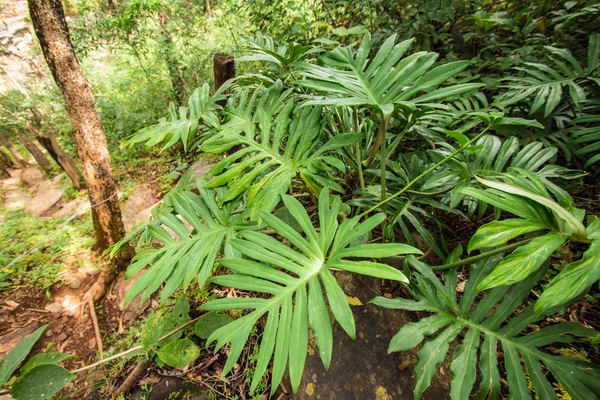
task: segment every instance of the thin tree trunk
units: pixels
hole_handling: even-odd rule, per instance
[[[205,10],[207,18],[212,18],[212,12],[210,2],[210,0],[205,0]]]
[[[4,135],[0,134],[0,144],[4,145],[9,151],[17,161],[17,162],[20,166],[25,167],[29,166],[29,164],[23,157],[11,144],[6,138]]]
[[[0,159],[0,177],[1,177],[5,178],[10,176],[10,174],[8,172],[9,166],[1,156]]]
[[[51,156],[61,168],[64,172],[65,171],[72,181],[74,186],[77,190],[81,189],[81,184],[80,182],[81,174],[74,160],[62,150],[53,134],[47,132],[42,133],[35,128],[31,122],[27,121],[27,126],[31,133],[35,136],[38,141],[48,152]]]
[[[1,160],[10,168],[18,167],[17,166],[17,164],[11,159],[7,153],[5,153],[0,147],[0,160]]]
[[[70,119],[85,180],[88,187],[88,194],[92,209],[92,215],[98,248],[102,251],[122,239],[125,233],[115,182],[113,178],[106,138],[92,94],[90,86],[77,61],[70,37],[61,0],[28,0],[29,9],[32,22],[46,60],[54,78],[63,96]],[[117,267],[123,267],[132,255],[129,247],[116,261]],[[114,269],[109,270],[103,288],[112,281],[108,275],[114,276]],[[103,296],[103,293],[93,293],[92,297]]]
[[[38,146],[29,139],[26,134],[20,133],[18,136],[19,141],[22,143],[33,156],[39,165],[44,171],[49,172],[51,171],[52,167],[50,162],[43,152],[38,148]]]
[[[173,42],[172,37],[166,24],[168,17],[164,12],[160,17],[162,41],[163,48],[161,50],[163,58],[167,66],[169,75],[176,100],[179,105],[183,105],[186,97],[185,86],[181,74],[181,70],[178,59],[173,50]]]
[[[214,55],[213,59],[214,81],[215,91],[219,89],[226,81],[230,79],[235,78],[236,73],[235,68],[235,61],[233,56],[228,54],[222,53],[218,53]],[[226,100],[222,100],[218,102],[222,106],[226,105]]]

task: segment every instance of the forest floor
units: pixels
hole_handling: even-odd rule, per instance
[[[141,304],[135,300],[124,306],[123,301],[135,279],[125,280],[121,273],[99,305],[86,303],[82,300],[106,261],[94,250],[87,198],[84,192],[71,196],[61,174],[49,180],[37,167],[11,171],[11,177],[0,181],[0,196],[3,200],[0,210],[0,239],[7,237],[2,230],[21,228],[10,240],[21,241],[22,260],[0,259],[5,265],[0,280],[0,357],[10,350],[18,341],[44,324],[51,324],[33,352],[49,349],[75,355],[62,364],[69,370],[78,369],[125,350],[139,343],[141,320],[159,307],[158,301],[150,299]],[[309,353],[304,377],[295,399],[328,398],[352,398],[358,384],[366,398],[387,399],[412,398],[416,352],[387,354],[387,344],[400,326],[417,318],[414,313],[381,309],[367,303],[375,295],[394,297],[403,296],[401,287],[337,273],[337,280],[344,286],[355,315],[358,332],[357,340],[351,340],[336,326],[333,364],[329,371],[324,371],[317,352]],[[166,369],[143,359],[123,360],[84,372],[64,391],[72,398],[110,398],[130,376],[137,375],[127,398],[151,400],[174,398],[202,400],[206,399],[237,398],[267,399],[268,384],[254,394],[248,393],[259,333],[254,332],[233,373],[225,379],[220,377],[226,356],[224,352],[205,351],[194,365],[185,369]],[[146,175],[141,182],[136,182],[120,193],[124,222],[128,231],[137,224],[151,219],[151,209],[162,201],[158,180]],[[598,329],[600,321],[599,295],[595,291],[555,319],[567,321],[577,321]],[[451,373],[445,362],[423,398],[440,400],[447,397]],[[476,225],[451,220],[443,222],[455,233],[457,242],[468,235],[463,229],[476,230]],[[600,356],[595,349],[572,347],[559,351],[580,352],[597,362]],[[203,160],[189,167],[195,176],[205,175],[211,164]],[[286,399],[290,391],[284,382],[273,399]],[[13,248],[7,240],[0,249],[0,256]],[[198,312],[192,311],[190,315],[193,319]],[[76,242],[75,249],[68,242]]]

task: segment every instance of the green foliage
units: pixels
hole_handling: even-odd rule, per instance
[[[163,143],[162,151],[180,142],[183,144],[184,151],[188,151],[208,130],[219,127],[217,112],[221,107],[216,103],[226,98],[222,93],[228,89],[230,85],[223,85],[215,94],[210,95],[209,85],[205,83],[202,87],[195,90],[188,100],[188,107],[179,107],[179,112],[176,111],[175,106],[171,104],[168,111],[170,119],[163,118],[155,125],[143,129],[139,131],[126,141],[127,145],[131,146],[137,143],[144,143],[148,147]]]
[[[535,313],[541,313],[558,306],[566,305],[586,290],[600,278],[600,247],[597,242],[600,225],[597,218],[592,218],[587,227],[582,224],[584,212],[567,203],[568,210],[554,201],[538,178],[521,170],[517,170],[520,175],[510,172],[500,176],[512,183],[485,180],[478,177],[478,180],[490,189],[483,190],[473,188],[461,190],[465,194],[474,197],[521,217],[516,219],[492,222],[481,227],[471,239],[468,249],[470,251],[481,248],[487,248],[504,244],[511,239],[525,233],[546,230],[550,232],[537,236],[527,243],[519,247],[510,255],[502,260],[490,274],[479,284],[478,289],[483,290],[520,281],[535,273],[567,239],[590,243],[581,260],[568,265],[554,278],[535,304]]]
[[[529,115],[543,109],[543,116],[548,118],[561,102],[564,88],[569,88],[569,100],[580,112],[586,99],[586,91],[582,85],[591,84],[595,86],[598,79],[597,71],[600,66],[600,34],[592,34],[590,40],[587,67],[585,68],[576,60],[568,49],[561,49],[549,46],[545,47],[547,57],[551,61],[552,67],[545,63],[526,62],[523,67],[516,68],[526,75],[521,77],[509,77],[503,78],[512,83],[506,86],[509,90],[498,97],[497,101],[504,106],[512,105],[530,98],[534,98],[529,111]]]
[[[155,239],[164,245],[159,248],[148,248],[138,252],[127,270],[126,276],[131,277],[151,265],[136,281],[127,295],[126,302],[130,302],[140,294],[143,301],[155,292],[166,282],[161,294],[161,298],[163,302],[181,286],[185,291],[195,278],[201,288],[212,271],[214,260],[228,242],[242,231],[255,228],[255,224],[247,222],[243,213],[237,213],[240,202],[232,202],[222,205],[217,202],[217,198],[222,199],[225,194],[224,189],[206,189],[204,181],[200,180],[195,183],[198,194],[183,185],[179,186],[165,197],[163,204],[152,211],[154,220],[137,227],[111,250],[112,255],[116,254],[124,244],[139,236],[138,249]]]
[[[283,202],[301,227],[306,239],[289,225],[273,215],[261,212],[262,219],[281,236],[298,250],[286,246],[266,234],[247,231],[241,234],[242,239],[231,240],[232,246],[247,258],[226,258],[218,261],[235,274],[216,276],[210,280],[219,285],[271,295],[269,298],[236,298],[220,299],[204,304],[201,310],[253,309],[250,313],[217,330],[209,337],[208,342],[217,341],[217,349],[231,342],[229,356],[222,373],[227,374],[236,362],[247,340],[252,328],[263,315],[268,314],[252,386],[254,389],[265,372],[269,362],[273,357],[272,392],[276,389],[288,365],[293,389],[297,390],[303,371],[308,348],[308,327],[310,322],[324,366],[328,369],[331,359],[333,342],[331,321],[325,299],[326,294],[332,315],[349,335],[354,338],[356,333],[353,316],[344,293],[329,270],[334,269],[406,282],[406,277],[399,271],[387,265],[369,261],[352,261],[345,258],[368,258],[420,253],[418,249],[402,244],[366,244],[348,247],[355,239],[371,230],[384,219],[384,214],[378,214],[360,223],[358,217],[347,220],[338,225],[338,214],[342,202],[336,195],[330,203],[329,191],[324,188],[319,197],[318,214],[320,229],[318,233],[301,203],[292,197],[284,195]]]
[[[456,295],[457,273],[453,270],[445,272],[443,284],[427,265],[410,256],[407,261],[416,271],[411,286],[415,295],[415,300],[376,297],[372,302],[381,307],[433,313],[432,315],[404,325],[392,339],[387,352],[407,351],[422,343],[415,368],[415,382],[414,396],[417,400],[430,385],[440,363],[451,353],[453,358],[450,367],[452,374],[450,399],[465,399],[471,396],[478,374],[480,383],[474,398],[497,398],[501,391],[501,370],[505,371],[507,383],[511,398],[532,398],[527,383],[528,376],[538,397],[547,399],[558,398],[551,383],[543,371],[541,364],[550,371],[555,379],[566,388],[574,399],[596,398],[599,389],[600,368],[587,362],[549,354],[541,349],[553,343],[572,343],[580,337],[587,341],[596,335],[595,331],[570,322],[554,324],[532,332],[524,332],[533,323],[543,317],[533,312],[533,304],[519,310],[533,286],[545,271],[544,267],[522,282],[507,289],[499,287],[485,293],[481,300],[477,300],[477,288],[488,274],[497,267],[501,257],[496,256],[473,264],[462,296],[459,300]],[[450,351],[450,344],[465,330],[462,342]],[[499,343],[503,353],[503,368],[500,368]]]
[[[0,250],[0,263],[3,267],[0,273],[0,287],[6,288],[23,283],[45,290],[54,285],[59,285],[62,280],[62,273],[70,266],[72,258],[84,258],[86,266],[97,267],[86,252],[93,246],[93,229],[91,221],[87,220],[77,219],[71,224],[63,227],[61,221],[30,216],[21,211],[5,213],[5,219],[0,226],[0,242],[5,244]],[[38,251],[30,251],[35,246]]]
[[[406,57],[402,58],[413,41],[406,40],[396,44],[396,34],[387,39],[370,62],[367,61],[371,50],[371,36],[367,33],[363,38],[359,49],[355,52],[349,47],[338,47],[322,57],[323,66],[305,63],[297,64],[296,68],[306,77],[296,84],[329,94],[327,97],[310,100],[307,104],[342,106],[369,106],[381,113],[383,118],[390,117],[396,106],[403,106],[412,111],[417,103],[430,103],[476,89],[484,85],[467,83],[436,89],[441,84],[462,71],[469,65],[468,61],[449,63],[430,70],[439,55],[431,52],[418,52]],[[424,91],[428,93],[416,96]]]
[[[70,382],[75,379],[75,375],[56,364],[73,356],[61,353],[40,353],[31,358],[21,369],[19,375],[12,386],[10,393],[17,400],[50,399]],[[12,348],[0,362],[0,386],[4,385],[27,356],[49,325],[43,325],[34,332],[24,338]]]
[[[289,93],[283,92],[281,83],[277,82],[266,92],[256,91],[249,100],[243,92],[240,96],[238,105],[234,108],[228,106],[227,111],[231,116],[220,131],[206,141],[200,148],[205,152],[219,154],[239,146],[232,154],[225,157],[210,170],[207,176],[212,176],[206,187],[213,187],[229,186],[221,201],[227,202],[237,199],[244,193],[248,193],[247,205],[253,219],[257,217],[260,210],[270,212],[279,201],[279,195],[287,191],[293,179],[299,176],[309,190],[318,193],[321,187],[327,185],[341,192],[343,188],[332,179],[332,167],[338,170],[345,171],[344,165],[327,154],[357,141],[361,135],[350,133],[337,135],[327,141],[324,140],[321,125],[321,107],[295,107],[294,102],[287,99]]]

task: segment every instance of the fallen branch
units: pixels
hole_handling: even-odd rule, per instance
[[[90,309],[90,313],[94,328],[97,344],[97,345],[101,360],[104,358],[103,353],[103,346],[102,339],[100,333],[98,321],[94,306],[94,302],[92,298],[88,298],[88,304]]]
[[[135,384],[146,371],[148,367],[152,364],[152,360],[148,360],[143,362],[138,363],[135,367],[119,387],[115,391],[113,394],[113,398],[115,398],[122,394],[127,394],[132,388]]]

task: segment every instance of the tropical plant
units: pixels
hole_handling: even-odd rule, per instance
[[[132,146],[138,143],[145,143],[147,148],[164,142],[162,150],[172,147],[180,141],[185,151],[194,148],[198,140],[202,140],[208,131],[220,127],[219,119],[217,113],[221,108],[218,102],[227,98],[222,94],[230,88],[230,83],[224,84],[211,96],[209,86],[205,83],[202,87],[195,90],[188,100],[188,107],[179,107],[178,112],[174,104],[170,104],[168,110],[169,118],[163,118],[156,124],[145,128],[137,132],[125,141],[125,145]]]
[[[492,222],[482,226],[473,236],[469,242],[468,251],[485,248],[500,246],[521,235],[536,232],[536,236],[519,243],[518,247],[498,264],[494,270],[479,283],[478,290],[484,290],[518,282],[537,272],[556,250],[568,240],[590,244],[580,260],[567,265],[562,270],[550,283],[535,304],[535,313],[543,313],[557,306],[566,305],[586,290],[600,278],[600,230],[600,221],[594,217],[589,219],[587,229],[583,224],[584,212],[572,205],[569,198],[559,197],[560,205],[551,197],[540,179],[523,170],[515,169],[515,171],[497,175],[503,181],[494,181],[481,178],[476,178],[488,189],[467,188],[459,190],[464,194],[478,199],[516,215],[520,218]],[[539,231],[549,231],[542,235]]]
[[[305,103],[309,105],[317,105],[369,107],[379,115],[380,122],[378,133],[365,164],[368,168],[381,147],[380,160],[387,160],[387,139],[386,134],[390,119],[396,107],[406,114],[414,113],[418,104],[427,104],[454,96],[477,89],[483,85],[476,83],[457,84],[447,87],[437,88],[442,84],[469,66],[470,61],[458,61],[449,63],[430,69],[439,55],[432,52],[417,52],[402,59],[414,40],[410,39],[396,44],[397,36],[393,35],[386,40],[370,62],[371,36],[367,33],[363,38],[359,49],[355,51],[349,47],[338,47],[322,56],[320,60],[324,65],[305,63],[296,63],[294,67],[304,75],[304,79],[296,81],[297,84],[320,92],[326,92],[327,96],[314,98]],[[385,161],[381,161],[381,199],[386,198]]]
[[[73,356],[57,352],[40,353],[30,358],[20,369],[19,374],[13,382],[10,393],[15,400],[34,399],[47,399],[53,396],[74,379],[76,376],[57,364]],[[26,358],[37,341],[48,327],[48,325],[43,325],[17,343],[0,361],[0,387],[8,382],[20,365]]]
[[[420,254],[419,250],[408,245],[395,243],[381,244],[357,244],[358,239],[386,219],[384,214],[377,214],[360,223],[358,216],[338,223],[341,201],[339,197],[330,198],[328,189],[324,188],[318,197],[318,232],[302,204],[291,196],[283,195],[283,202],[307,238],[302,236],[291,226],[272,214],[261,212],[261,218],[292,246],[288,246],[263,233],[246,231],[241,234],[242,239],[230,240],[231,245],[246,258],[220,258],[219,263],[235,274],[215,276],[210,281],[218,285],[271,295],[267,298],[230,298],[220,299],[201,305],[200,310],[252,309],[250,313],[217,330],[209,337],[208,342],[217,341],[217,350],[227,343],[231,344],[228,359],[222,373],[227,374],[235,364],[248,339],[251,329],[263,315],[268,314],[251,388],[256,386],[266,371],[269,362],[273,357],[272,392],[276,390],[288,364],[293,391],[297,390],[303,372],[308,349],[309,321],[324,365],[327,370],[332,357],[333,331],[325,296],[333,317],[353,339],[356,334],[354,320],[346,297],[330,270],[339,270],[382,278],[407,282],[405,275],[391,266],[371,261],[351,261],[346,258],[377,258],[408,254]]]
[[[256,224],[247,221],[245,213],[241,212],[239,200],[219,205],[218,200],[224,198],[225,188],[219,188],[214,190],[206,188],[206,182],[199,179],[196,183],[197,193],[184,186],[179,186],[165,197],[163,204],[152,211],[154,219],[147,223],[139,226],[112,248],[111,255],[115,254],[128,242],[139,236],[138,250],[146,246],[154,239],[163,245],[158,248],[146,248],[138,252],[127,270],[126,277],[131,277],[151,265],[136,281],[128,293],[125,301],[129,302],[142,293],[141,302],[155,292],[165,283],[160,296],[163,302],[179,288],[186,289],[194,279],[201,288],[212,272],[215,259],[219,254],[228,253],[229,241],[245,230],[256,230]]]
[[[432,315],[404,325],[392,339],[387,352],[407,351],[422,343],[415,368],[415,381],[414,398],[419,399],[430,384],[439,366],[446,358],[448,353],[452,354],[450,368],[452,375],[450,399],[466,399],[470,397],[479,374],[479,388],[473,397],[478,399],[497,398],[501,392],[502,371],[504,371],[511,399],[524,399],[531,398],[528,379],[538,398],[558,399],[552,384],[542,369],[542,364],[574,399],[593,399],[600,393],[600,368],[584,361],[550,354],[541,349],[553,343],[569,343],[579,340],[590,340],[596,335],[595,331],[575,323],[567,322],[550,325],[540,329],[527,332],[527,328],[546,314],[533,313],[533,304],[521,309],[532,288],[544,274],[547,264],[525,280],[508,288],[498,287],[487,292],[478,300],[477,291],[485,277],[498,266],[501,256],[496,256],[473,264],[462,297],[457,298],[457,270],[445,271],[443,283],[428,266],[412,257],[406,258],[415,271],[411,287],[415,300],[395,298],[376,297],[372,302],[380,307],[432,313]],[[502,349],[504,369],[499,366],[499,343]],[[459,335],[463,339],[457,347],[449,346]]]
[[[279,80],[274,86],[266,91],[256,91],[250,99],[244,91],[239,98],[239,103],[235,108],[228,106],[226,110],[231,116],[221,129],[201,146],[202,150],[209,153],[220,154],[237,146],[240,148],[220,161],[206,175],[213,178],[205,185],[211,188],[229,185],[221,201],[227,202],[236,199],[244,193],[248,192],[248,206],[251,210],[251,217],[256,218],[260,210],[271,212],[279,201],[279,195],[287,191],[293,179],[299,176],[306,187],[317,194],[322,186],[330,186],[339,192],[343,191],[342,187],[334,180],[330,172],[332,168],[345,172],[345,166],[334,157],[328,156],[328,153],[353,143],[360,139],[360,133],[346,133],[337,135],[326,141],[322,141],[321,117],[322,113],[321,107],[296,107],[294,101],[287,98],[290,91],[282,92],[282,85]]]
[[[532,98],[534,102],[528,107],[530,116],[541,110],[544,117],[548,117],[559,105],[563,98],[563,91],[568,88],[569,94],[568,100],[574,109],[581,110],[586,99],[585,85],[592,83],[595,87],[599,79],[597,73],[600,63],[600,34],[592,34],[589,39],[589,45],[587,65],[585,68],[576,60],[568,49],[562,49],[550,46],[545,46],[546,53],[544,53],[550,62],[551,66],[546,63],[538,62],[525,62],[523,67],[516,67],[525,75],[520,77],[509,76],[503,79],[510,83],[505,86],[508,90],[497,97],[496,101],[503,106],[507,107]]]

